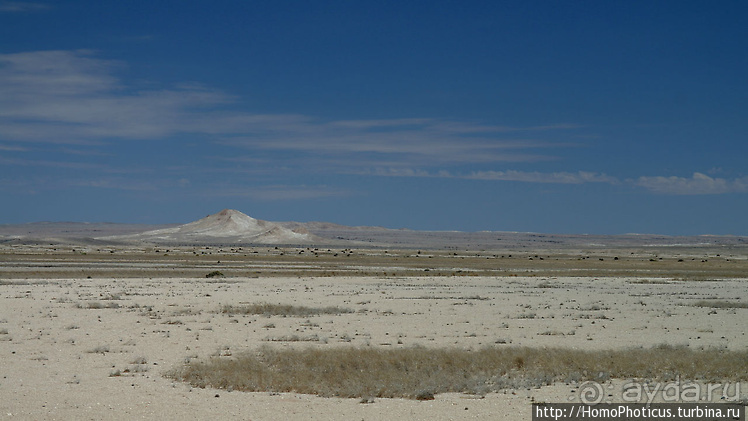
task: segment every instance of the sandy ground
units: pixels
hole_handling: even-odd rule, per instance
[[[341,399],[292,394],[247,393],[195,388],[163,377],[164,372],[193,358],[224,357],[264,345],[290,347],[374,346],[396,348],[416,345],[472,348],[519,345],[606,349],[666,344],[745,349],[748,343],[744,327],[748,309],[709,309],[690,305],[700,299],[748,300],[747,279],[684,281],[660,278],[588,277],[339,277],[179,278],[117,278],[3,279],[0,285],[0,419],[291,419],[442,419],[529,419],[532,401],[565,402],[578,400],[578,384],[562,384],[530,390],[509,390],[480,397],[457,394],[437,395],[436,400],[379,399],[365,405],[358,399]],[[283,303],[310,306],[339,306],[356,310],[347,314],[298,317],[233,316],[219,313],[220,305],[259,302]],[[612,399],[622,393],[620,380],[607,383]]]

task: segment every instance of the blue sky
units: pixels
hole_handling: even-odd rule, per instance
[[[0,9],[0,222],[73,221],[147,223],[187,222],[230,207],[260,219],[310,221],[434,230],[481,230],[611,234],[630,233],[748,235],[748,2],[556,1],[501,2],[497,1],[318,1],[158,1],[1,1]]]

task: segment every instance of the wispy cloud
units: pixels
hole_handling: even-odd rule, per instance
[[[12,145],[10,145],[0,144],[0,151],[13,152],[21,152],[26,151],[29,149],[23,147]]]
[[[400,165],[427,165],[502,162],[533,162],[556,159],[543,150],[574,145],[525,137],[532,133],[574,130],[580,126],[568,124],[527,127],[508,127],[424,118],[326,121],[298,114],[263,114],[238,111],[238,99],[221,91],[194,84],[188,84],[160,90],[140,90],[127,85],[113,75],[124,64],[113,61],[100,59],[90,50],[73,51],[47,51],[0,55],[0,136],[10,141],[30,141],[52,143],[79,143],[137,139],[160,139],[182,134],[204,135],[222,144],[251,151],[290,151],[309,156],[312,163],[321,158],[335,159],[339,166],[367,161]]]
[[[423,169],[390,167],[363,171],[359,173],[371,175],[395,177],[451,178],[496,181],[507,181],[532,183],[571,184],[600,183],[615,185],[624,185],[642,187],[659,194],[682,195],[697,195],[739,193],[748,192],[748,176],[733,179],[715,178],[696,172],[689,178],[672,176],[668,177],[661,176],[649,177],[643,176],[636,179],[619,180],[619,178],[602,173],[582,171],[572,172],[547,172],[510,170],[496,171],[479,171],[467,173],[457,173],[444,170],[438,171],[429,171]]]
[[[213,162],[232,162],[236,167],[228,168],[218,165],[198,170],[203,172],[238,171],[260,174],[279,170],[355,174],[402,177],[430,177],[535,183],[576,184],[595,183],[635,186],[660,194],[722,194],[748,191],[748,177],[731,179],[715,178],[697,172],[691,177],[645,176],[624,180],[603,173],[583,171],[542,172],[505,169],[461,172],[454,169],[478,165],[484,168],[500,167],[507,163],[539,163],[560,159],[553,151],[580,146],[565,139],[584,137],[583,126],[569,123],[528,126],[507,126],[421,117],[388,119],[326,120],[299,114],[267,114],[242,111],[239,97],[194,82],[160,89],[143,89],[125,83],[115,75],[126,64],[99,58],[92,50],[44,51],[0,55],[0,140],[1,164],[8,166],[45,167],[124,175],[135,170],[110,168],[98,162],[77,162],[13,156],[33,150],[23,147],[30,142],[79,146],[74,149],[60,149],[68,155],[108,155],[102,146],[115,142],[173,140],[182,135],[198,136],[216,146]],[[324,186],[228,187],[214,194],[246,196],[264,200],[283,200],[344,195],[349,193]],[[145,183],[129,186],[121,178],[88,182],[89,187],[150,189]],[[10,11],[26,7],[30,10],[41,3],[0,2],[0,11]],[[167,169],[171,177],[183,177],[189,170]],[[89,151],[85,146],[100,146]]]
[[[163,182],[155,182],[152,180],[137,180],[130,178],[115,178],[105,177],[107,178],[83,179],[74,179],[65,181],[65,186],[76,187],[90,187],[100,189],[109,189],[131,191],[153,191],[162,190],[163,186]]]
[[[503,171],[481,171],[466,173],[455,173],[445,170],[433,172],[425,170],[410,168],[380,168],[367,173],[372,175],[400,177],[426,177],[451,178],[481,180],[498,181],[511,181],[535,183],[571,184],[598,183],[618,184],[621,182],[616,178],[600,173],[580,171],[576,172],[547,172],[507,170]]]
[[[575,172],[554,172],[550,173],[507,170],[508,171],[482,171],[472,173],[464,178],[487,180],[519,181],[523,182],[542,183],[577,184],[588,183],[599,183],[618,184],[619,180],[614,177],[599,173],[581,171]]]
[[[246,197],[262,201],[281,201],[304,200],[321,198],[350,196],[353,193],[347,190],[328,186],[286,185],[269,185],[265,186],[222,186],[219,188],[208,191],[199,191],[199,194],[207,196],[228,197]]]
[[[81,143],[111,138],[147,139],[164,137],[186,131],[197,130],[194,126],[200,122],[196,112],[232,101],[231,97],[220,92],[193,85],[185,85],[168,90],[146,91],[133,91],[112,75],[113,69],[122,65],[116,62],[94,58],[89,50],[73,51],[49,51],[0,55],[0,130],[5,138],[18,141]]]
[[[743,193],[748,192],[748,176],[743,177],[730,180],[722,178],[714,178],[699,172],[695,172],[692,177],[688,178],[672,176],[668,177],[658,176],[651,177],[643,176],[631,181],[635,184],[656,193],[678,195],[704,195],[734,193]]]
[[[48,10],[52,8],[51,6],[47,4],[34,2],[12,1],[0,1],[0,12],[34,12]]]
[[[11,166],[45,167],[52,168],[72,169],[77,170],[95,170],[100,171],[105,170],[108,168],[101,164],[81,162],[54,160],[31,159],[19,158],[9,158],[0,156],[0,164],[6,167]]]

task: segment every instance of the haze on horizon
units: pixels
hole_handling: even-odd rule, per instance
[[[608,234],[626,233],[748,235],[748,79],[747,3],[555,2],[297,2],[268,3],[146,2],[105,3],[90,1],[0,1],[0,212],[0,224],[51,221],[147,223],[186,223],[228,207],[270,221],[315,221],[424,230],[499,231]]]

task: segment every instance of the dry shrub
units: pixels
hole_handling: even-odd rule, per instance
[[[101,345],[87,351],[89,353],[98,353],[105,354],[111,351],[108,345]]]
[[[425,394],[456,392],[479,394],[510,388],[541,386],[560,381],[606,380],[610,377],[656,379],[666,381],[679,377],[703,381],[748,380],[748,351],[705,350],[697,351],[682,347],[661,346],[656,348],[607,351],[585,351],[569,349],[515,347],[503,348],[486,348],[476,351],[460,349],[429,349],[422,347],[398,349],[362,348],[306,349],[281,349],[265,346],[255,352],[242,354],[232,358],[212,358],[206,361],[192,361],[180,368],[171,371],[168,376],[198,386],[257,392],[291,392],[340,397],[404,397],[416,399]]]
[[[226,305],[222,306],[220,312],[225,314],[234,315],[240,314],[249,315],[258,315],[275,316],[273,315],[300,317],[304,317],[323,314],[333,314],[352,313],[353,310],[336,306],[320,307],[314,307],[298,306],[283,304],[258,303],[246,305]]]

